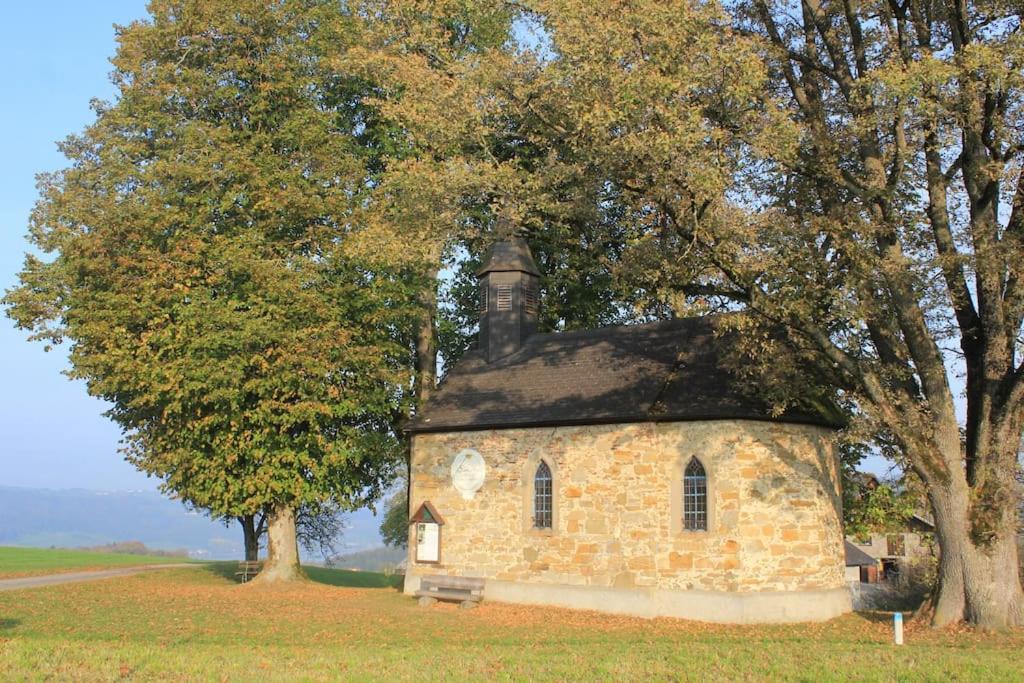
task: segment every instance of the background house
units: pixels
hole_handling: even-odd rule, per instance
[[[891,581],[905,575],[916,565],[932,561],[935,556],[934,524],[930,516],[918,511],[905,518],[887,521],[884,529],[846,535],[847,544],[859,552],[853,554],[858,560],[858,564],[852,565],[847,561],[847,579],[865,582]],[[866,491],[875,491],[881,484],[874,474],[855,472],[850,483]],[[864,566],[860,557],[860,553],[874,559],[878,572],[859,572],[859,578],[855,578],[850,566]],[[851,555],[848,548],[847,560]]]

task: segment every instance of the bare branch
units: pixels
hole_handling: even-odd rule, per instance
[[[824,13],[819,0],[802,0],[805,17],[809,19],[813,24],[824,45],[835,68],[838,79],[837,82],[847,101],[851,101],[854,94],[854,79],[849,65],[846,60],[843,47],[830,24],[828,18]]]
[[[961,333],[961,344],[967,354],[975,353],[980,331],[980,321],[971,296],[959,254],[950,228],[947,193],[948,175],[941,170],[941,156],[935,120],[926,121],[925,146],[926,178],[928,189],[928,201],[926,209],[932,229],[942,271]],[[959,159],[954,166],[959,164]]]
[[[1018,176],[1011,213],[1001,241],[1003,250],[1007,254],[1004,258],[1007,272],[1003,296],[1007,330],[1011,339],[1017,335],[1024,321],[1024,170]]]

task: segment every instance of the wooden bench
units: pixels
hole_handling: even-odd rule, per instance
[[[236,578],[242,583],[247,582],[257,575],[261,571],[263,562],[258,561],[241,561],[235,574]]]
[[[415,592],[420,605],[429,605],[441,600],[459,602],[462,608],[472,608],[483,599],[484,579],[479,578],[433,575],[422,577],[420,585],[420,589]]]

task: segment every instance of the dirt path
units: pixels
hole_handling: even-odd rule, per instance
[[[179,563],[175,564],[160,564],[115,568],[100,570],[60,573],[8,579],[0,579],[0,591],[34,588],[67,583],[82,582],[128,576],[147,571],[175,568],[194,567],[195,564]]]

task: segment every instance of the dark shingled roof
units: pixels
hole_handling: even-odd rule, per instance
[[[613,327],[590,331],[532,335],[517,352],[488,364],[479,350],[466,353],[408,427],[412,433],[514,427],[718,419],[751,419],[838,426],[840,420],[830,411],[788,411],[779,416],[773,415],[768,405],[756,397],[748,383],[737,379],[724,367],[719,351],[728,339],[714,334],[715,315],[642,325]]]
[[[483,264],[476,274],[479,278],[490,272],[499,272],[516,271],[525,272],[539,277],[540,275],[529,248],[525,240],[519,237],[514,237],[494,243],[483,260]]]
[[[876,566],[878,561],[848,541],[844,541],[845,561],[845,566]]]

